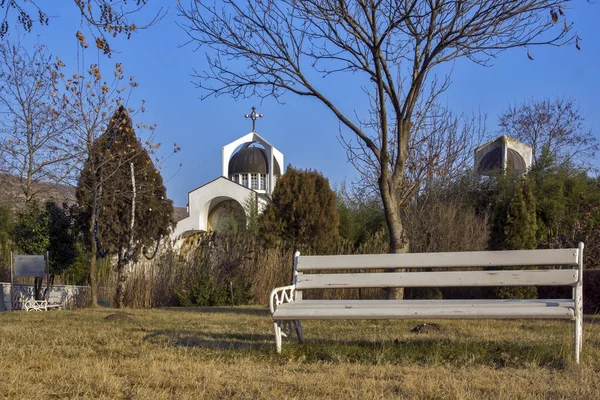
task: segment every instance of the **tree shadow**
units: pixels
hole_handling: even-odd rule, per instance
[[[298,344],[293,334],[290,338],[284,339],[283,356],[300,354],[304,356],[304,362],[313,363],[325,362],[336,363],[387,364],[420,364],[425,365],[448,364],[459,366],[464,365],[484,365],[499,368],[525,368],[533,364],[543,368],[558,370],[564,369],[569,365],[571,357],[571,349],[567,347],[557,350],[556,346],[538,342],[477,340],[459,341],[447,338],[434,338],[420,337],[391,340],[339,340],[323,338],[307,338],[303,344]],[[275,352],[274,335],[259,333],[234,333],[208,332],[196,330],[165,330],[148,331],[142,340],[154,343],[166,344],[175,347],[214,349],[222,351],[243,352],[248,351],[261,356],[280,357]]]
[[[265,316],[270,315],[270,310],[267,308],[261,309],[246,307],[235,307],[216,306],[212,307],[170,307],[160,308],[163,310],[178,312],[191,313],[219,313],[240,314],[254,316]]]
[[[143,340],[155,343],[166,343],[175,347],[199,348],[229,350],[264,350],[272,347],[273,336],[264,334],[224,333],[207,332],[195,330],[176,330],[167,329],[151,331],[144,336]]]
[[[295,351],[302,350],[308,353],[307,357],[320,361],[332,362],[343,360],[350,362],[356,362],[380,364],[417,364],[430,365],[442,363],[460,366],[465,365],[481,365],[492,366],[496,368],[524,368],[533,364],[545,368],[556,370],[561,370],[566,368],[571,358],[571,348],[564,348],[559,350],[554,346],[539,342],[475,340],[459,341],[447,338],[422,338],[407,338],[385,341],[353,340],[346,340],[338,341],[321,338],[306,340],[304,344],[284,343],[284,347],[289,346],[293,347]]]

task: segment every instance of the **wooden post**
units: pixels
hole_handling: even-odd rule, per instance
[[[297,270],[298,264],[298,260],[300,256],[300,252],[296,251],[294,255],[293,270],[293,277],[292,284],[296,285],[297,283],[299,273]],[[294,300],[302,300],[302,291],[295,290],[294,293]]]

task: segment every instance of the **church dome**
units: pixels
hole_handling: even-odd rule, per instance
[[[251,173],[256,174],[269,174],[268,167],[267,156],[264,149],[257,147],[247,147],[241,149],[230,158],[228,171],[230,175]],[[281,176],[280,168],[277,162],[274,160],[274,175]]]

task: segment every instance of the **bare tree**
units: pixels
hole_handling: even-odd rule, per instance
[[[53,185],[61,184],[69,175],[73,167],[71,160],[69,141],[66,132],[70,123],[53,106],[52,95],[54,91],[54,82],[49,67],[52,62],[46,48],[41,45],[35,45],[31,53],[18,42],[12,43],[0,42],[0,171],[6,179],[12,180],[12,185],[19,187],[20,195],[26,204],[37,196],[41,190],[48,190],[48,186],[42,186],[38,183],[44,182]]]
[[[585,119],[582,115],[574,99],[556,98],[552,99],[537,100],[531,99],[519,104],[511,106],[500,116],[499,124],[503,133],[532,146],[534,163],[540,160],[544,152],[557,163],[571,162],[581,167],[590,167],[595,154],[599,147],[598,139],[591,130],[585,127]]]
[[[71,0],[73,4],[79,11],[82,22],[88,25],[95,41],[96,47],[103,50],[105,54],[111,55],[111,50],[108,37],[115,37],[121,33],[129,39],[132,33],[148,28],[158,22],[167,13],[162,6],[154,14],[143,23],[135,23],[133,17],[140,14],[147,6],[149,0]],[[13,19],[29,33],[35,24],[48,25],[51,17],[44,10],[45,4],[41,5],[39,0],[0,0],[0,10],[4,15],[0,15],[0,39],[8,33],[11,19]],[[88,46],[84,35],[78,31],[76,35],[83,47]]]
[[[407,247],[401,216],[401,204],[405,195],[406,179],[411,142],[415,134],[417,113],[425,114],[423,107],[436,103],[435,99],[447,84],[444,78],[439,85],[434,75],[435,67],[465,57],[479,64],[485,65],[504,50],[517,47],[564,44],[575,38],[570,33],[571,25],[565,21],[563,7],[568,1],[526,0],[501,1],[387,0],[288,0],[238,1],[226,0],[214,6],[191,0],[187,6],[180,3],[178,8],[191,42],[206,50],[209,69],[196,73],[198,87],[204,90],[205,96],[227,94],[236,98],[253,96],[278,98],[286,92],[317,99],[328,108],[372,156],[378,170],[377,183],[384,207],[392,252],[406,251]],[[353,81],[363,78],[359,89],[376,103],[375,121],[366,127],[353,112],[346,112],[326,90],[321,78],[344,73],[353,74]]]
[[[415,123],[408,148],[400,206],[413,200],[416,196],[427,197],[431,187],[439,188],[453,183],[472,167],[473,159],[473,149],[478,147],[486,136],[486,115],[456,115],[447,108],[436,104],[429,104],[415,112]],[[380,175],[380,165],[373,153],[368,150],[362,141],[353,140],[342,133],[339,137],[351,163],[359,173],[359,177],[354,184],[356,190],[371,192],[378,191],[377,179]],[[390,137],[391,149],[397,148],[393,143],[394,137]],[[370,112],[375,112],[373,106]],[[368,125],[369,120],[362,125]]]

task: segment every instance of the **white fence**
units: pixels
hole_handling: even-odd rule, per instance
[[[85,286],[65,285],[54,285],[50,292],[49,297],[54,298],[61,298],[66,299],[67,308],[72,302],[74,297],[85,291],[89,290],[89,287]],[[15,309],[18,310],[22,308],[23,303],[27,300],[34,300],[34,284],[14,284]],[[10,283],[0,283],[0,312],[11,310],[11,292]],[[44,285],[42,289],[46,289]]]

